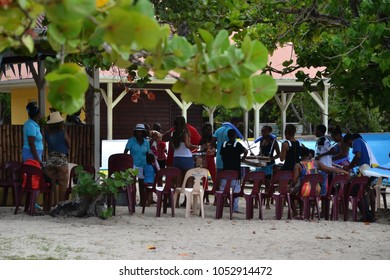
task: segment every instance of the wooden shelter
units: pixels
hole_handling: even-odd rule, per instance
[[[88,72],[90,79],[90,87],[86,95],[87,117],[87,125],[93,126],[93,136],[85,149],[91,149],[94,155],[92,162],[97,169],[101,166],[100,159],[101,151],[100,144],[102,139],[125,139],[131,137],[133,128],[136,123],[147,123],[160,122],[164,130],[170,128],[176,115],[182,115],[192,124],[200,130],[203,120],[201,111],[206,110],[209,115],[209,122],[214,124],[214,114],[216,107],[206,107],[181,100],[179,95],[172,92],[172,86],[175,80],[168,78],[161,80],[153,79],[141,89],[153,91],[156,95],[156,101],[150,101],[145,98],[136,104],[130,102],[130,96],[124,85],[122,75],[114,75],[109,72],[91,68]],[[0,92],[9,92],[20,84],[34,86],[38,88],[38,104],[44,116],[48,106],[46,104],[46,83],[44,79],[45,71],[44,58],[51,54],[40,54],[30,57],[18,56],[11,53],[1,53],[0,58]],[[304,91],[302,83],[296,82],[291,75],[277,77],[278,91],[274,97],[281,111],[283,132],[286,124],[286,111],[291,101],[296,94]],[[328,125],[328,94],[329,84],[325,84],[325,91],[308,92],[322,109],[323,124]],[[21,65],[25,66],[32,73],[32,78],[25,79],[20,75],[14,79],[4,79],[3,74],[7,71],[11,71],[17,76],[16,72],[20,73]],[[260,110],[264,104],[254,104],[254,138],[259,137]],[[248,138],[248,112],[245,112],[245,137]],[[126,87],[133,89],[140,89],[136,85],[126,82]],[[282,61],[288,58],[279,59],[284,55],[278,55],[271,58],[277,58]],[[0,149],[5,145],[0,142]],[[274,67],[277,67],[277,63],[273,62]],[[98,88],[102,89],[99,91],[93,90]],[[3,137],[0,141],[6,141]],[[287,53],[292,51],[287,49]]]

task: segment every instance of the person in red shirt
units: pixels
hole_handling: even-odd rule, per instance
[[[151,138],[150,143],[150,147],[152,152],[155,156],[157,160],[160,169],[161,168],[165,168],[166,166],[166,161],[167,157],[166,152],[167,154],[166,142],[162,141],[162,135],[159,131],[152,130],[150,133]]]
[[[212,126],[209,122],[207,122],[203,124],[201,135],[202,133],[202,138],[200,142],[201,147],[201,151],[206,152],[206,168],[208,169],[213,183],[215,183],[216,175],[216,166],[215,162],[216,150],[211,144],[212,139],[213,135]],[[207,195],[205,198],[206,199],[206,203],[209,203],[209,199]],[[208,182],[206,182],[206,190],[208,187]]]

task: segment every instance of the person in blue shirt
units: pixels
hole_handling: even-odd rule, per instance
[[[146,156],[146,164],[143,168],[144,181],[143,186],[144,190],[142,191],[145,196],[146,194],[146,186],[151,186],[154,184],[154,180],[157,172],[157,168],[155,165],[155,158],[154,154],[150,153],[149,152]],[[154,204],[153,198],[153,194],[151,191],[148,196],[141,200],[145,203],[145,206],[150,206],[150,204]]]
[[[345,169],[350,170],[355,167],[361,167],[361,166],[366,164],[370,167],[376,167],[378,166],[378,162],[375,157],[370,147],[367,143],[361,136],[361,135],[357,133],[355,134],[349,134],[349,133],[344,136],[343,140],[348,146],[352,148],[352,153],[355,155],[352,160],[350,164]]]
[[[346,134],[342,140],[352,149],[354,156],[349,166],[344,166],[343,168],[348,171],[349,171],[355,167],[361,167],[367,165],[370,167],[374,166],[377,164],[376,160],[374,156],[370,156],[370,149],[365,141],[361,137],[359,134]],[[362,218],[362,221],[374,222],[376,220],[375,213],[375,190],[370,186],[374,178],[371,178],[366,190],[369,198],[365,197],[366,202],[368,199],[370,203],[371,212],[368,208],[368,203],[365,203],[366,207],[365,212],[366,216]],[[353,186],[351,190],[351,195],[354,196],[357,194],[358,188]],[[359,203],[358,206],[361,212],[363,213],[361,203]]]
[[[134,130],[133,137],[129,138],[125,148],[124,153],[126,154],[130,152],[130,154],[133,158],[134,168],[138,170],[138,174],[137,176],[138,180],[138,184],[140,195],[140,200],[141,198],[140,205],[142,206],[144,202],[143,200],[144,196],[144,189],[142,188],[144,177],[143,172],[143,168],[146,164],[146,155],[151,152],[149,142],[146,138],[147,137],[146,130],[144,124],[137,124]]]
[[[24,123],[23,128],[23,141],[22,158],[23,162],[29,159],[35,160],[42,164],[43,143],[43,139],[39,124],[38,123],[41,116],[39,108],[32,102],[27,104],[26,109],[28,113],[29,119]]]

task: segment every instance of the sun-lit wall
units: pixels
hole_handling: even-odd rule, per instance
[[[11,123],[14,125],[20,125],[24,123],[28,118],[28,114],[26,110],[26,106],[28,102],[38,102],[38,92],[36,88],[34,87],[30,87],[28,88],[17,88],[12,90],[11,97]]]
[[[28,87],[24,88],[16,88],[12,89],[11,96],[11,125],[22,125],[28,118],[28,114],[26,110],[26,105],[30,102],[34,102],[38,103],[38,90],[34,87]],[[49,109],[51,105],[47,100],[46,103],[45,116],[48,116],[50,112]],[[80,117],[81,121],[85,119],[85,114],[82,110]],[[62,114],[63,118],[67,118],[65,114]]]

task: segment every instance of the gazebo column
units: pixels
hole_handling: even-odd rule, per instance
[[[107,86],[107,98],[103,100],[105,100],[107,107],[107,140],[112,140],[113,122],[113,107],[114,109],[113,102],[113,85],[112,83],[108,83]]]
[[[282,122],[282,137],[284,137],[284,132],[286,124],[286,113],[287,109],[293,98],[295,94],[296,93],[287,94],[282,91],[280,95],[282,96],[280,98],[279,95],[275,95],[275,99],[279,106],[281,110]]]
[[[182,115],[186,120],[187,122],[187,113],[188,109],[192,104],[192,102],[181,101],[170,89],[166,89],[166,91],[168,94],[175,102],[181,109],[182,111]]]
[[[317,92],[309,92],[309,93],[311,96],[313,98],[320,108],[322,112],[322,122],[326,127],[328,130],[328,98],[329,92],[328,94],[329,86],[328,84],[325,84],[324,92],[322,98],[321,95]]]
[[[103,89],[102,91],[102,95],[105,102],[107,106],[107,140],[112,140],[113,124],[113,109],[126,94],[127,92],[126,90],[122,91],[120,95],[114,100],[113,99],[113,84],[114,83],[111,82],[107,83],[107,93],[105,93]]]
[[[324,91],[324,102],[323,119],[323,123],[327,128],[328,130],[329,126],[328,128],[329,122],[328,124],[329,110],[328,104],[329,92],[329,85],[325,84]]]
[[[249,112],[248,110],[244,110],[244,135],[243,135],[246,140],[248,139],[248,135],[249,123]]]
[[[101,155],[100,146],[101,146],[100,139],[100,106],[93,106],[93,114],[94,136],[94,167],[97,172],[100,168],[100,159]],[[91,76],[91,78],[90,85],[95,89],[99,89],[100,85],[99,76],[99,71],[98,67],[86,72]],[[94,103],[92,104],[99,104],[100,100],[100,91],[94,90]]]
[[[260,112],[261,108],[266,104],[264,103],[255,103],[253,107],[254,111],[254,139],[257,139],[259,137],[260,133],[259,134],[260,129],[259,124],[260,126]]]
[[[203,106],[204,110],[205,109],[209,116],[209,122],[211,125],[213,129],[214,132],[214,113],[217,107],[215,106],[211,107]]]
[[[46,115],[46,85],[45,74],[46,70],[45,66],[45,62],[39,58],[38,57],[37,64],[37,70],[35,69],[34,64],[35,63],[31,62],[25,63],[28,65],[33,77],[37,87],[38,91],[38,106],[40,110],[41,115],[44,116]]]

